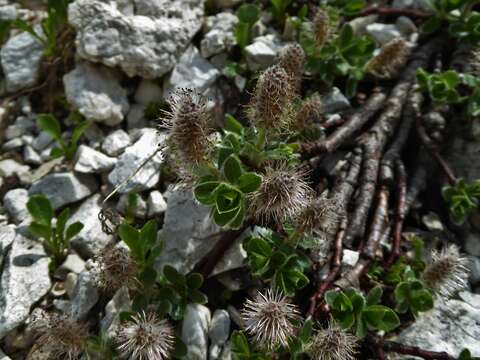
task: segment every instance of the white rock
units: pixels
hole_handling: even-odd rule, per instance
[[[366,33],[372,37],[379,45],[384,45],[394,39],[402,36],[402,34],[396,26],[397,25],[378,23],[368,24],[366,28]]]
[[[15,20],[17,17],[17,9],[15,5],[13,4],[9,5],[6,5],[0,6],[0,21],[3,20]],[[0,355],[0,360],[2,359]]]
[[[127,112],[129,107],[126,90],[121,87],[118,76],[114,70],[102,66],[85,63],[81,63],[76,65],[75,69],[66,74],[63,79],[67,99],[70,104],[83,115],[86,119],[96,121],[109,126],[113,126],[120,123],[123,119]]]
[[[113,297],[107,304],[105,308],[105,315],[100,324],[102,332],[106,334],[107,338],[111,338],[114,336],[117,329],[120,324],[120,320],[119,316],[121,312],[130,310],[131,301],[127,287],[122,287],[117,291]]]
[[[68,272],[72,272],[77,274],[83,271],[85,267],[85,261],[82,259],[76,254],[69,254],[66,258],[65,260],[59,268]]]
[[[43,150],[49,146],[55,140],[49,134],[43,131],[42,130],[34,140],[33,139],[32,145],[35,150],[39,151]]]
[[[465,240],[465,249],[467,253],[471,255],[480,257],[480,234],[476,232],[473,231],[469,233],[468,234]]]
[[[342,256],[342,265],[345,265],[353,267],[357,262],[359,258],[359,252],[350,250],[348,249],[343,249]]]
[[[349,25],[351,26],[353,31],[356,36],[362,36],[366,34],[366,28],[367,26],[376,22],[378,18],[378,14],[372,14],[374,15],[370,15],[363,17],[357,17],[350,21],[349,20]]]
[[[27,32],[23,32],[10,38],[3,46],[0,51],[1,64],[6,82],[6,88],[8,92],[14,92],[34,85],[38,80],[41,61],[43,54],[43,46],[40,41]],[[40,27],[36,27],[35,30],[38,31]]]
[[[475,284],[479,282],[480,282],[480,258],[479,258],[475,256],[470,256],[468,265],[469,263],[470,274],[469,279],[471,284]]]
[[[214,313],[210,325],[209,332],[209,336],[211,344],[209,351],[209,359],[214,360],[219,359],[222,352],[222,350],[228,339],[230,334],[230,327],[231,323],[230,318],[228,311],[221,309],[217,309]]]
[[[85,145],[81,145],[78,149],[75,157],[75,161],[74,170],[81,173],[101,173],[109,170],[113,168],[117,161],[117,158],[110,157]]]
[[[124,130],[120,129],[109,134],[104,140],[102,144],[102,151],[103,151],[110,156],[116,156],[120,154],[125,148],[132,144],[129,136]]]
[[[67,224],[79,221],[83,223],[84,227],[71,241],[72,247],[77,251],[79,255],[85,258],[93,256],[109,242],[113,237],[104,233],[101,228],[101,224],[98,218],[98,213],[100,212],[102,199],[100,194],[95,194],[82,203],[80,207],[72,214]]]
[[[200,47],[202,56],[206,58],[211,56],[229,51],[236,43],[236,39],[234,33],[234,29],[239,19],[233,14],[226,12],[216,14],[215,16],[209,16],[206,20],[206,32],[201,41]]]
[[[99,185],[93,176],[84,174],[75,174],[67,172],[65,173],[56,173],[48,175],[33,183],[29,191],[29,195],[38,194],[42,194],[48,197],[54,209],[57,209],[65,205],[73,203],[83,199],[95,192]]]
[[[9,126],[5,129],[5,131],[4,135],[5,139],[10,140],[14,138],[22,136],[24,133],[25,135],[25,129],[22,128],[17,126],[17,125],[14,124]]]
[[[165,140],[165,135],[161,134],[159,136],[155,129],[148,129],[133,145],[125,149],[124,153],[120,157],[114,168],[108,176],[108,180],[113,186],[117,186],[134,173],[139,165],[147,158],[152,155]],[[156,155],[124,186],[119,189],[119,193],[137,192],[152,188],[158,183],[160,176],[160,168],[163,158],[163,151],[158,151]]]
[[[64,287],[69,299],[72,299],[76,285],[78,281],[78,274],[71,272],[66,275],[64,283]]]
[[[397,18],[396,23],[395,23],[399,31],[407,37],[413,33],[419,32],[418,31],[418,29],[414,22],[408,17],[404,16],[401,16]]]
[[[41,298],[47,294],[51,286],[48,267],[50,260],[41,244],[17,234],[6,257],[0,284],[0,339],[4,337],[7,333],[23,323],[27,318],[29,314],[31,306],[38,302]]]
[[[23,139],[21,138],[15,138],[3,143],[2,148],[5,152],[11,151],[19,148],[23,146],[24,144]]]
[[[218,261],[211,273],[210,276],[215,276],[222,273],[235,269],[243,267],[247,257],[247,253],[243,247],[243,242],[246,237],[251,235],[252,233],[250,229],[247,229],[235,241],[229,248],[225,253],[222,258]]]
[[[14,240],[16,235],[15,230],[15,226],[13,225],[0,225],[0,269],[1,267],[3,262],[3,258],[7,252],[7,251]]]
[[[31,217],[30,216],[26,206],[29,198],[27,190],[22,188],[18,188],[10,190],[6,193],[3,199],[3,204],[7,212],[13,221],[17,224]]]
[[[39,165],[43,162],[41,157],[35,150],[32,146],[28,145],[27,144],[24,148],[23,153],[23,158],[25,162],[34,165]]]
[[[145,200],[140,196],[137,196],[137,203],[135,208],[133,212],[133,214],[136,218],[140,218],[142,219],[146,218],[147,214],[147,204]],[[127,194],[122,194],[119,199],[116,209],[122,214],[126,214],[128,206],[128,201],[129,195]]]
[[[69,6],[69,21],[76,31],[76,45],[78,56],[94,62],[101,62],[108,66],[118,66],[130,76],[138,75],[144,78],[159,78],[171,70],[182,51],[201,27],[203,12],[203,0],[181,0],[175,1],[161,0],[153,1],[135,0],[136,15],[126,16],[116,8],[115,2],[105,3],[98,0],[77,0]]]
[[[181,338],[187,347],[188,351],[187,355],[185,357],[186,360],[207,360],[208,338],[208,331],[211,318],[210,310],[205,306],[198,304],[189,304],[186,308],[182,326]]]
[[[143,79],[137,89],[134,98],[137,104],[147,105],[151,103],[159,103],[162,99],[162,88],[156,82],[147,79]]]
[[[134,129],[143,128],[147,126],[147,122],[144,116],[146,105],[138,104],[133,104],[130,108],[130,109],[127,115],[127,126],[128,130]]]
[[[166,79],[164,85],[164,97],[168,98],[171,91],[175,90],[177,88],[186,87],[193,88],[200,92],[205,94],[210,87],[214,84],[220,73],[217,69],[201,56],[197,48],[193,44],[187,48],[178,61],[178,62],[170,75]]]
[[[164,265],[168,264],[174,267],[181,273],[186,273],[192,270],[196,263],[212,249],[219,237],[219,227],[215,225],[210,217],[210,212],[208,208],[197,203],[194,199],[191,190],[178,188],[173,190],[169,195],[167,201],[167,209],[164,220],[164,225],[161,231],[161,236],[164,240],[164,248],[160,256],[157,258],[156,265],[157,270],[162,270]]]
[[[420,9],[431,10],[428,0],[393,0],[392,7],[397,8],[416,8]]]
[[[0,160],[0,177],[9,177],[15,175],[19,177],[29,172],[30,168],[28,165],[23,165],[16,161],[17,160],[9,159],[3,159],[5,160]]]
[[[328,114],[335,113],[349,109],[351,106],[347,98],[343,94],[337,87],[333,87],[328,93],[322,96],[322,110]]]
[[[93,274],[88,271],[83,271],[79,276],[74,289],[71,296],[72,299],[70,305],[70,315],[74,318],[78,320],[83,320],[87,317],[88,313],[93,307],[97,303],[99,296],[95,280]]]
[[[147,202],[148,208],[148,216],[151,217],[159,215],[165,212],[167,208],[167,204],[161,192],[157,190],[153,190],[155,191],[150,192]]]
[[[261,36],[254,39],[253,43],[245,47],[245,54],[248,66],[252,71],[256,71],[264,69],[271,65],[275,63],[277,57],[284,45],[281,41],[277,36],[273,34],[268,34],[270,35]]]
[[[458,294],[462,300],[451,299],[446,302],[438,299],[435,302],[435,306],[432,310],[425,313],[421,313],[413,324],[400,333],[396,341],[407,345],[418,346],[425,350],[436,351],[444,351],[455,357],[465,348],[471,349],[472,356],[480,356],[480,348],[478,345],[478,339],[480,339],[480,328],[478,325],[480,322],[480,295],[473,294],[466,292],[462,292]],[[411,357],[401,357],[404,359],[411,359]]]

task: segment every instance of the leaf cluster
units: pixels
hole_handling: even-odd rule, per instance
[[[480,199],[480,179],[469,183],[462,179],[461,179],[453,186],[447,186],[442,189],[442,195],[448,206],[450,217],[453,222],[457,224],[461,224],[465,222],[466,218],[478,207]]]
[[[48,198],[43,195],[34,195],[27,201],[27,208],[33,220],[29,226],[29,229],[32,234],[44,240],[44,245],[47,251],[52,255],[53,259],[50,267],[53,269],[60,265],[65,258],[69,247],[70,240],[82,230],[84,226],[81,222],[74,222],[67,227],[67,222],[70,216],[70,209],[66,208],[57,216],[55,226],[53,222],[55,215],[53,208]]]
[[[278,287],[284,294],[295,294],[296,290],[303,288],[310,282],[305,273],[311,266],[311,262],[309,258],[288,244],[285,244],[279,236],[272,232],[268,232],[262,236],[252,236],[245,239],[245,247],[249,266],[254,276],[258,276],[265,280],[271,280],[273,286]]]
[[[383,293],[382,288],[378,286],[371,289],[366,297],[355,289],[351,288],[338,292],[334,290],[328,291],[325,295],[325,299],[331,310],[334,319],[342,328],[347,329],[354,328],[356,336],[360,337],[364,337],[368,330],[381,330],[388,332],[396,328],[400,325],[400,321],[397,315],[391,308],[379,304]]]
[[[39,127],[57,141],[60,147],[55,147],[51,150],[50,157],[57,158],[64,156],[66,160],[70,161],[74,158],[78,145],[78,141],[90,124],[89,122],[85,120],[78,123],[73,130],[71,138],[69,141],[64,140],[62,136],[61,126],[58,120],[52,114],[40,114],[37,121]]]
[[[251,43],[252,39],[252,28],[255,23],[260,19],[261,11],[257,5],[253,4],[243,4],[236,10],[236,15],[239,21],[234,30],[234,32],[237,43],[242,50]]]

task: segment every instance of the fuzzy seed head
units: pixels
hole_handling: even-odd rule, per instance
[[[267,167],[260,187],[250,195],[250,210],[252,215],[260,222],[267,223],[271,221],[279,224],[285,221],[294,219],[304,208],[310,201],[312,190],[304,179],[306,175],[306,171],[297,167],[290,167],[283,163]]]
[[[330,36],[330,19],[328,13],[321,9],[318,9],[313,20],[314,34],[316,46],[320,48],[326,43]]]
[[[432,260],[426,267],[422,276],[423,280],[428,287],[441,296],[450,297],[458,291],[466,287],[467,285],[469,272],[468,267],[468,259],[460,255],[458,248],[452,244],[447,247],[440,252],[436,251],[432,252]]]
[[[471,72],[475,75],[480,75],[480,49],[477,48],[472,51],[469,57],[469,63],[471,67]]]
[[[94,258],[95,279],[98,287],[109,292],[114,292],[123,286],[130,286],[134,282],[135,276],[138,270],[138,266],[131,257],[128,249],[110,244],[102,249]]]
[[[302,234],[318,238],[320,242],[327,240],[329,236],[335,233],[337,229],[338,222],[342,218],[344,209],[342,204],[334,197],[330,198],[324,194],[313,199],[309,203],[298,216],[296,220],[297,228]]]
[[[63,315],[54,314],[49,316],[46,324],[40,328],[41,334],[37,342],[40,351],[44,349],[50,353],[52,358],[57,359],[77,360],[81,357],[89,336],[87,325],[76,321],[73,319]]]
[[[146,313],[142,312],[132,317],[131,321],[121,326],[116,335],[115,339],[116,347],[120,354],[121,358],[133,360],[160,360],[169,359],[174,346],[175,339],[173,327],[169,324],[167,320],[160,320],[155,313]]]
[[[274,65],[265,70],[260,76],[257,82],[248,113],[249,118],[256,127],[267,129],[276,129],[288,127],[292,120],[291,111],[292,103],[296,96],[295,91],[290,78],[285,69],[278,65]]]
[[[301,319],[300,314],[296,305],[291,303],[282,293],[276,290],[268,289],[265,294],[258,292],[252,300],[248,299],[245,304],[241,314],[245,325],[245,329],[253,338],[255,342],[260,348],[272,351],[278,346],[287,346],[289,337],[295,335],[298,327],[298,323]]]
[[[301,106],[296,114],[296,119],[294,124],[296,129],[300,130],[304,129],[307,125],[312,123],[316,120],[320,119],[322,116],[322,102],[320,97],[318,94],[314,94],[314,95],[310,97],[303,101]]]
[[[313,360],[355,360],[355,356],[358,345],[358,341],[357,337],[351,334],[334,324],[330,323],[326,329],[319,330],[313,337],[311,342],[307,348],[307,353]]]
[[[297,43],[293,43],[286,46],[281,51],[278,64],[285,69],[285,70],[290,77],[293,88],[298,92],[300,90],[304,68],[306,60],[306,56],[304,51],[302,47]]]
[[[166,112],[164,119],[165,125],[170,129],[169,144],[171,149],[178,161],[190,165],[195,165],[202,162],[208,158],[211,150],[211,142],[208,136],[209,132],[209,121],[210,119],[206,99],[200,94],[192,89],[180,88],[173,93],[168,102],[171,108],[171,112]]]
[[[401,38],[395,38],[382,47],[379,54],[372,58],[365,66],[365,70],[376,77],[389,79],[395,77],[401,70],[407,62],[411,52],[411,48],[405,40]]]

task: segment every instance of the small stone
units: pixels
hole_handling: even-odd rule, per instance
[[[342,256],[342,265],[344,265],[352,267],[358,262],[359,256],[359,252],[350,250],[348,249],[343,249]]]
[[[367,25],[366,30],[367,34],[371,36],[378,44],[382,46],[394,39],[402,36],[402,34],[396,26],[391,24],[374,23]]]
[[[85,261],[76,254],[69,254],[66,258],[65,260],[59,268],[60,269],[68,272],[72,272],[78,274],[84,270],[85,266]]]
[[[403,35],[408,37],[410,35],[418,32],[418,29],[414,22],[408,17],[404,16],[399,16],[401,17],[398,17],[395,24],[398,29]]]
[[[137,89],[135,93],[134,99],[137,104],[145,105],[145,106],[151,103],[159,103],[162,99],[162,87],[158,85],[155,81],[151,80],[143,79]]]
[[[129,288],[123,287],[117,291],[113,297],[107,304],[105,308],[105,315],[100,324],[102,333],[106,334],[106,338],[111,338],[114,336],[117,329],[120,324],[120,318],[119,316],[121,312],[128,311],[130,310],[131,302],[128,289]]]
[[[22,32],[19,34],[11,37],[1,48],[0,52],[1,64],[6,82],[6,88],[8,92],[14,92],[34,85],[38,80],[40,67],[44,49],[42,43],[28,32]],[[36,25],[35,32],[41,32],[40,27]]]
[[[113,168],[117,161],[117,159],[108,156],[85,145],[81,145],[78,149],[75,157],[75,161],[74,170],[81,173],[101,173],[109,170]]]
[[[469,259],[469,263],[470,275],[469,279],[471,284],[476,284],[480,282],[480,258],[479,258],[475,256],[470,256]]]
[[[351,106],[347,98],[343,94],[337,87],[333,87],[328,93],[322,96],[322,108],[325,114],[330,114],[335,113],[347,110],[351,108]]]
[[[72,215],[66,225],[79,221],[84,225],[83,229],[74,237],[71,240],[71,244],[78,254],[84,258],[88,258],[94,255],[112,240],[112,236],[104,233],[100,222],[98,218],[99,213],[102,208],[102,198],[100,194],[95,194],[84,201],[81,205]]]
[[[248,229],[244,233],[235,240],[234,244],[227,250],[222,258],[218,262],[212,271],[210,276],[214,276],[231,270],[240,268],[244,266],[245,260],[247,258],[247,254],[243,246],[244,239],[252,234],[252,230]]]
[[[21,136],[25,133],[25,129],[22,129],[14,124],[9,126],[5,129],[5,131],[4,135],[5,139],[10,140]]]
[[[16,176],[20,177],[30,171],[30,167],[26,165],[21,164],[15,160],[11,159],[3,159],[5,160],[0,160],[0,177],[8,177],[16,175]]]
[[[95,280],[93,274],[88,271],[84,271],[80,273],[78,279],[71,295],[70,314],[72,317],[78,320],[85,320],[89,312],[97,302],[99,298],[99,296]]]
[[[465,251],[469,254],[475,256],[480,257],[480,234],[476,232],[470,232],[467,236],[465,240]]]
[[[210,341],[211,343],[209,351],[209,359],[214,360],[219,358],[223,348],[229,338],[231,321],[228,311],[221,309],[216,309],[213,315],[210,323],[209,334]]]
[[[10,190],[6,193],[3,199],[3,204],[7,212],[13,221],[18,224],[25,220],[30,218],[26,205],[29,199],[28,192],[26,189],[20,188]]]
[[[78,274],[71,272],[66,275],[66,277],[64,283],[65,290],[69,298],[72,299],[74,292],[74,290],[78,281]]]
[[[55,140],[48,133],[41,131],[38,136],[34,139],[32,143],[32,147],[37,151],[41,151],[48,147]]]
[[[246,59],[249,69],[253,71],[257,71],[262,70],[275,63],[277,57],[284,45],[277,36],[273,34],[268,34],[270,35],[260,36],[255,38],[253,43],[245,47],[245,53]]]
[[[350,21],[349,23],[352,28],[353,31],[356,36],[362,36],[366,34],[366,28],[367,26],[376,22],[379,16],[375,14],[363,17],[357,17]]]
[[[108,176],[108,180],[114,187],[118,186],[126,179],[134,173],[139,165],[148,157],[152,155],[165,140],[165,135],[159,135],[155,129],[148,129],[133,145],[125,149],[124,153],[120,157],[117,163]],[[156,186],[160,177],[160,166],[163,160],[163,151],[158,151],[156,155],[149,161],[145,165],[133,178],[129,180],[127,184],[119,189],[120,193],[138,192],[152,188]]]
[[[24,144],[22,138],[15,138],[3,143],[2,148],[5,152],[15,150],[23,146]]]
[[[130,108],[130,109],[127,115],[127,127],[129,130],[134,129],[143,128],[147,126],[147,122],[144,115],[145,115],[145,111],[146,107],[145,105],[137,104],[133,104]]]
[[[98,187],[98,184],[95,178],[90,175],[82,174],[75,174],[66,172],[64,173],[56,173],[48,175],[33,183],[29,191],[29,195],[38,194],[42,194],[48,197],[54,209],[76,202],[85,198],[95,192]]]
[[[121,87],[119,79],[115,71],[103,66],[86,63],[80,63],[70,72],[64,76],[63,80],[67,99],[69,103],[87,119],[99,122],[108,126],[113,126],[119,124],[127,113],[129,108],[126,90]]]
[[[164,83],[164,97],[168,98],[171,92],[178,88],[188,87],[195,89],[201,93],[205,94],[214,83],[221,73],[206,60],[201,56],[197,48],[193,45],[190,45],[184,52],[170,75],[166,79]]]
[[[23,153],[23,158],[25,162],[34,165],[39,165],[42,163],[42,159],[40,155],[36,152],[32,146],[28,145],[27,144],[24,148]]]
[[[441,231],[439,232],[445,231],[445,227],[442,222],[440,218],[436,213],[430,212],[422,216],[422,221],[429,231]]]
[[[17,10],[16,5],[12,4],[10,5],[6,5],[0,6],[0,21],[5,20],[15,20],[17,17]],[[0,355],[0,360],[3,360],[1,356]]]
[[[394,0],[392,4],[393,9],[394,8],[409,8],[418,9],[431,10],[429,3],[431,3],[427,0]]]
[[[228,52],[236,43],[236,39],[234,33],[234,29],[238,22],[238,18],[233,14],[227,12],[223,12],[215,15],[207,17],[206,21],[205,32],[206,32],[201,41],[201,53],[203,57],[207,58],[213,55]]]
[[[145,200],[139,195],[137,197],[137,203],[135,209],[133,209],[133,214],[136,218],[145,219],[147,215],[147,204]],[[128,206],[128,201],[129,195],[127,194],[122,194],[117,204],[117,209],[120,213],[125,214],[126,214]]]
[[[208,346],[208,333],[211,316],[210,310],[205,306],[198,304],[189,304],[186,308],[184,317],[182,324],[181,338],[188,350],[188,352],[185,358],[193,360],[207,360],[208,356],[207,352]]]
[[[31,307],[50,291],[51,284],[49,273],[49,266],[50,260],[41,244],[17,234],[6,256],[0,281],[0,339],[4,337],[6,334],[20,325],[27,319]]]
[[[157,190],[153,190],[155,191],[150,192],[147,202],[148,208],[148,216],[151,217],[157,216],[165,212],[167,208],[167,204],[161,192]]]
[[[120,129],[109,134],[104,140],[102,144],[102,149],[107,155],[112,156],[116,156],[123,152],[124,149],[131,145],[131,141],[129,136],[124,130]]]
[[[0,225],[0,269],[3,262],[3,257],[4,257],[15,238],[16,234],[14,225]]]

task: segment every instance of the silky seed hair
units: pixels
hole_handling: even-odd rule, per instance
[[[306,61],[306,56],[304,51],[302,47],[297,43],[293,43],[285,46],[282,50],[280,54],[278,64],[283,67],[291,79],[292,86],[297,93],[300,91],[304,69]]]
[[[374,77],[389,79],[398,75],[407,62],[411,52],[411,48],[403,38],[395,38],[383,46],[378,54],[371,59],[369,61],[365,66],[366,72],[376,76]]]
[[[245,328],[246,332],[250,334],[259,348],[272,351],[279,346],[287,346],[289,337],[294,336],[297,332],[299,324],[301,319],[299,310],[295,304],[291,303],[289,299],[278,290],[269,289],[264,293],[258,292],[253,299],[248,299],[244,305],[241,315]]]
[[[123,286],[132,287],[135,283],[135,276],[138,271],[138,267],[136,263],[132,258],[128,249],[114,244],[108,244],[93,259],[94,267],[95,281],[98,287],[104,291],[110,293],[114,292]]]
[[[131,320],[121,325],[117,331],[114,340],[117,349],[122,359],[139,360],[159,360],[170,359],[174,347],[175,341],[174,328],[166,319],[160,320],[157,314],[152,312],[147,313],[142,312],[132,316]]]
[[[322,103],[321,98],[318,94],[314,94],[308,98],[303,101],[300,107],[296,113],[294,125],[297,130],[303,130],[307,125],[317,121],[322,118]]]
[[[277,131],[281,129],[288,128],[292,121],[292,104],[296,97],[295,90],[292,84],[290,77],[284,68],[278,65],[275,65],[268,68],[259,76],[247,113],[250,120],[257,128],[262,128]]]
[[[312,190],[305,180],[307,173],[305,169],[295,166],[291,166],[283,162],[280,162],[266,167],[260,187],[254,192],[249,195],[249,208],[250,212],[255,219],[262,223],[268,223],[272,221],[278,224],[288,220],[292,220],[309,204],[312,194]]]
[[[306,352],[313,360],[355,360],[355,356],[357,352],[358,344],[358,338],[332,322],[330,322],[327,328],[319,330],[314,334],[311,341],[307,346]]]
[[[321,9],[318,9],[315,15],[312,23],[313,27],[315,42],[317,47],[320,48],[327,42],[330,36],[330,18],[327,12]]]
[[[422,275],[425,285],[441,296],[450,297],[458,291],[467,287],[469,274],[468,265],[468,259],[460,254],[457,246],[451,244],[439,252],[435,250],[432,254],[432,258],[430,263],[428,263]]]
[[[37,351],[49,353],[52,359],[57,359],[76,360],[81,358],[87,343],[89,335],[87,324],[79,322],[65,315],[53,314],[49,314],[45,324],[42,324],[39,330],[41,334],[37,341],[35,346]]]
[[[166,126],[169,130],[169,147],[175,156],[177,161],[185,165],[194,166],[208,159],[212,146],[209,136],[210,130],[210,115],[207,106],[207,101],[204,96],[192,89],[184,88],[179,88],[171,96],[168,101],[171,111],[165,112],[162,125]]]

